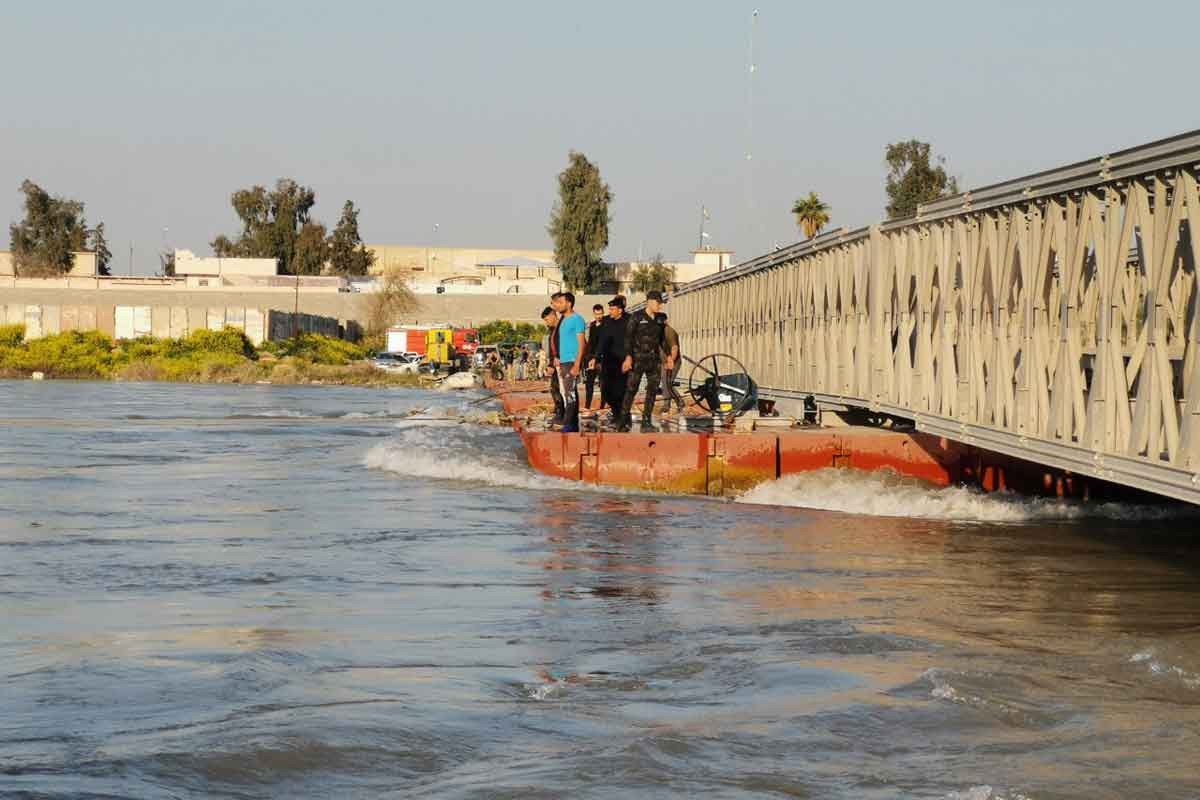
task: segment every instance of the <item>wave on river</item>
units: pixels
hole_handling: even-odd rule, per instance
[[[1113,502],[1086,502],[1024,496],[1003,492],[986,493],[976,488],[961,486],[939,487],[886,470],[868,472],[828,468],[784,477],[754,487],[736,499],[740,503],[799,507],[872,516],[921,518],[962,521],[995,522],[1049,521],[1094,518],[1125,520],[1158,520],[1197,515],[1198,511],[1166,502],[1155,506]]]

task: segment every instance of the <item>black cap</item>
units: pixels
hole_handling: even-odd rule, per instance
[[[646,300],[655,300],[659,302],[665,302],[664,296],[662,292],[657,290],[653,290],[648,292],[646,296]]]
[[[619,295],[611,299],[608,303],[609,306],[624,309],[626,306],[626,301],[624,297]]]

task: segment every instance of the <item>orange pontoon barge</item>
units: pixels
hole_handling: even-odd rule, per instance
[[[708,496],[734,496],[764,481],[823,468],[886,469],[939,486],[971,484],[988,491],[1010,490],[1026,494],[1079,497],[1113,494],[1114,486],[919,432],[862,426],[781,428],[746,432],[693,430],[651,433],[582,432],[569,434],[531,429],[528,416],[549,404],[544,382],[491,383],[524,443],[530,465],[546,475],[591,483]]]

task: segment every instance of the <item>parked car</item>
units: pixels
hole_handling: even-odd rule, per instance
[[[414,353],[379,353],[372,359],[372,363],[376,368],[391,372],[417,374],[420,369],[422,357]]]
[[[497,345],[479,345],[474,354],[473,359],[474,366],[479,367],[483,366],[489,354],[498,351]]]

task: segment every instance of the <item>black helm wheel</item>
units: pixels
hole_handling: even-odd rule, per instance
[[[688,392],[698,406],[715,416],[730,420],[747,410],[757,399],[756,387],[742,363],[731,355],[720,353],[705,356],[695,361],[688,380]],[[714,387],[731,398],[731,402],[723,402],[714,395]]]

